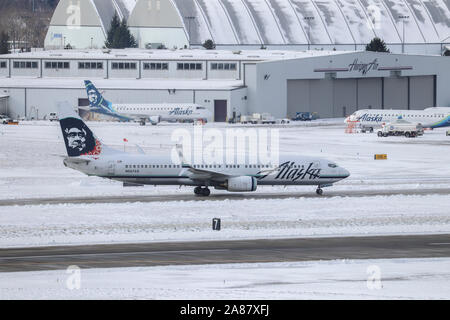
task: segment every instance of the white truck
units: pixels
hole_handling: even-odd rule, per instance
[[[414,137],[420,136],[424,134],[423,128],[420,124],[414,123],[409,122],[404,120],[400,120],[390,123],[383,125],[381,129],[378,130],[377,135],[380,137],[397,136]]]
[[[249,124],[247,123],[254,124],[276,124],[276,120],[274,117],[267,113],[261,113],[263,114],[256,113],[251,114],[253,115],[245,116],[241,116],[241,121],[239,121],[243,124]]]
[[[58,113],[50,113],[48,119],[50,120],[48,121],[54,122],[52,121],[57,121],[59,120],[57,114]]]

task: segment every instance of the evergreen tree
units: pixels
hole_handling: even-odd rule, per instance
[[[108,48],[114,48],[118,49],[129,48],[133,48],[137,47],[136,40],[130,32],[126,21],[124,18],[121,22],[117,14],[115,14],[111,22],[111,25],[107,36],[107,40],[104,45]]]
[[[107,40],[105,44],[107,48],[113,48],[114,46],[114,39],[117,32],[120,27],[120,23],[121,23],[118,15],[115,13],[111,22],[110,27],[108,31],[107,38]]]
[[[9,38],[8,34],[4,32],[1,32],[0,35],[0,54],[6,54],[10,53],[9,50],[8,44]]]
[[[123,20],[120,27],[121,39],[120,41],[123,48],[135,48],[138,46],[134,37],[130,32],[127,23],[126,19],[123,19]]]
[[[388,52],[389,54],[390,50],[387,47],[384,41],[377,37],[375,37],[366,47],[366,51],[383,52]]]

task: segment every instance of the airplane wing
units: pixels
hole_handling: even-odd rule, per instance
[[[187,175],[190,179],[195,180],[210,180],[217,181],[222,182],[220,181],[225,181],[231,177],[230,175],[225,174],[218,172],[210,170],[200,169],[195,168],[190,165],[186,164],[182,164],[182,168],[186,170],[184,170],[183,174]]]
[[[183,155],[182,145],[178,144],[176,146],[176,150],[178,154],[183,170],[181,175],[186,175],[192,180],[211,180],[220,182],[225,181],[232,176],[226,174],[210,170],[194,168],[192,165],[188,164]]]

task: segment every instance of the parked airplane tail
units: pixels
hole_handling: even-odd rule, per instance
[[[106,115],[117,118],[121,121],[130,121],[130,118],[119,115],[113,107],[111,102],[105,99],[99,91],[95,86],[89,79],[84,81],[88,98],[90,103],[88,110],[94,112]]]
[[[107,147],[99,140],[79,116],[75,112],[71,106],[65,104],[58,106],[58,115],[61,128],[68,156],[70,157],[89,156],[96,156],[107,153],[120,153],[120,152]]]
[[[106,110],[104,111],[114,112],[114,110],[112,107],[112,103],[106,100],[95,86],[90,80],[86,80],[84,81],[87,93],[91,108],[106,108]]]

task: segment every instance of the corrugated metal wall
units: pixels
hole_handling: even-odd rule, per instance
[[[355,79],[332,79],[310,80],[288,80],[287,87],[287,113],[288,117],[293,117],[298,112],[317,112],[322,118],[333,117],[344,117],[360,109],[379,109],[383,108],[388,109],[425,109],[423,108],[434,106],[435,96],[435,83],[434,76],[417,76],[415,77],[398,77]]]

